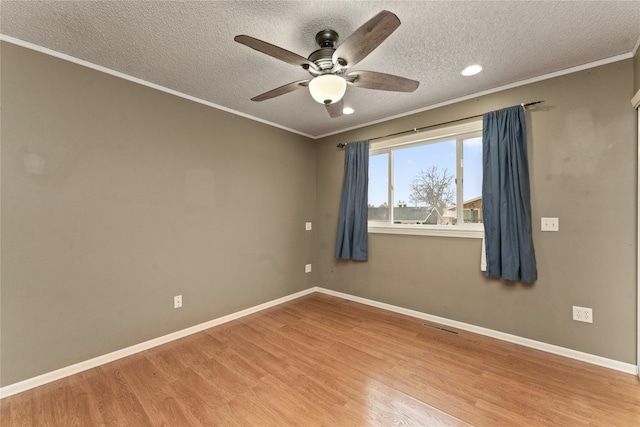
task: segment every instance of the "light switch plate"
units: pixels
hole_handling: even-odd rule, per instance
[[[305,230],[308,231],[312,230],[312,223],[310,222],[306,222],[305,225]]]
[[[543,217],[541,219],[541,231],[559,231],[559,218],[555,218]]]

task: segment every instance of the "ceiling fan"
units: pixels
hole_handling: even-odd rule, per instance
[[[295,81],[266,92],[250,99],[259,102],[276,97],[307,86],[314,100],[325,105],[329,114],[333,118],[341,116],[343,111],[343,99],[347,84],[355,87],[400,92],[413,92],[419,85],[418,81],[394,75],[370,71],[359,71],[347,72],[347,68],[354,66],[374,50],[394,31],[399,27],[400,21],[396,15],[388,11],[383,10],[360,27],[336,48],[338,33],[329,29],[318,32],[315,39],[320,48],[305,58],[287,50],[247,35],[234,36],[235,41],[263,53],[293,65],[299,66],[311,74],[311,79]]]

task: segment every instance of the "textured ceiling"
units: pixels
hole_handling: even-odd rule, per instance
[[[0,1],[0,32],[7,41],[35,45],[76,58],[305,135],[318,137],[482,92],[576,67],[631,57],[640,38],[640,1],[503,1],[499,2],[465,1],[57,1]],[[306,88],[260,103],[249,101],[252,97],[287,83],[310,78],[305,71],[234,42],[234,35],[247,34],[306,57],[317,48],[314,37],[319,30],[329,28],[338,32],[342,40],[383,9],[396,13],[402,25],[371,54],[350,70],[370,70],[403,76],[420,81],[420,87],[414,93],[398,93],[348,87],[344,104],[355,109],[355,114],[331,119],[322,105],[313,101]],[[460,70],[471,63],[482,63],[485,71],[473,77],[461,77]]]

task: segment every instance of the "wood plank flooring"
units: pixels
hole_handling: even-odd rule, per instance
[[[421,320],[325,295],[316,293],[243,318],[31,390],[0,401],[0,426],[427,426],[640,426],[640,383],[637,377],[466,332],[454,335],[423,326]]]

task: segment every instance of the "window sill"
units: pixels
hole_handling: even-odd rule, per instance
[[[484,236],[484,229],[480,227],[446,227],[446,228],[434,226],[397,225],[373,225],[370,223],[368,227],[368,232],[376,234],[391,234],[410,235],[429,236],[446,237],[469,238],[473,238],[482,239]]]

